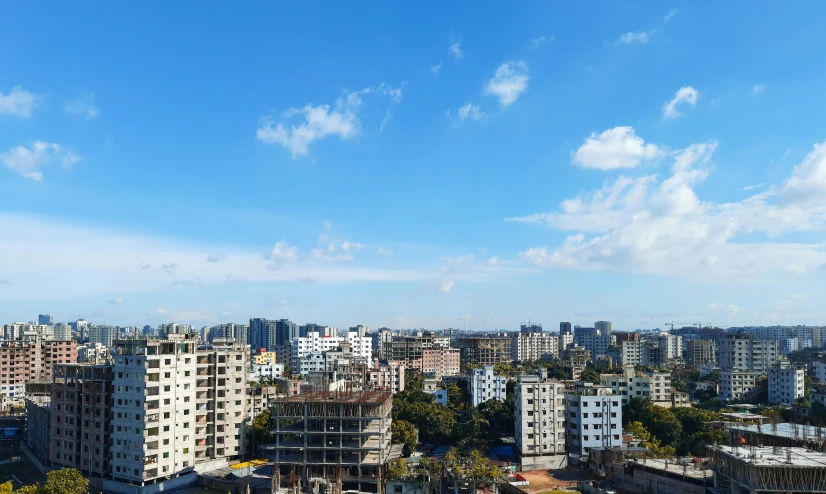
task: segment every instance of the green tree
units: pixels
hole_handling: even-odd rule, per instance
[[[271,419],[271,412],[268,410],[264,410],[253,419],[250,429],[250,432],[253,438],[254,443],[258,445],[268,443],[272,438],[271,432],[272,428],[270,423]]]
[[[40,490],[36,491],[39,494],[85,494],[88,489],[89,483],[88,479],[84,478],[78,470],[73,468],[66,468],[52,471],[47,474],[47,480]]]
[[[405,420],[397,420],[392,421],[391,428],[392,433],[391,442],[395,444],[404,443],[404,448],[403,452],[405,456],[410,456],[415,450],[416,445],[418,441],[418,431],[413,424]]]
[[[649,409],[649,413],[647,420],[643,420],[643,422],[654,436],[656,436],[663,445],[675,445],[681,436],[682,432],[682,425],[671,410],[663,407],[653,406]]]
[[[495,466],[477,450],[473,450],[470,454],[468,467],[465,474],[471,478],[475,485],[491,483],[502,475],[501,469]]]
[[[34,485],[23,486],[18,489],[14,494],[41,494],[42,492],[40,484],[32,484]]]
[[[624,428],[626,432],[628,432],[638,437],[642,441],[642,446],[648,448],[652,456],[659,458],[673,457],[675,455],[676,451],[674,447],[670,445],[663,446],[658,438],[651,434],[641,422],[631,422]]]
[[[451,408],[455,409],[459,409],[463,405],[465,401],[462,390],[459,387],[455,382],[451,382],[444,385],[448,395],[448,403]]]
[[[386,479],[401,479],[407,476],[410,472],[406,460],[400,459],[389,464],[386,475]]]
[[[13,484],[10,482],[6,482],[2,484],[0,484],[0,494],[12,494],[13,492]]]
[[[584,370],[583,370],[580,376],[580,381],[590,382],[598,385],[600,380],[598,371],[594,367],[589,366]]]
[[[514,404],[513,400],[507,400],[504,402],[497,400],[489,400],[480,404],[477,409],[488,422],[491,428],[497,431],[510,432],[514,430]]]

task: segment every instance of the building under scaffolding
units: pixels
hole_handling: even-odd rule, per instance
[[[799,447],[822,452],[826,452],[826,428],[793,423],[774,423],[772,424],[732,424],[728,425],[730,440],[729,444],[738,444],[739,439],[744,439],[747,445],[789,447]]]
[[[714,493],[721,494],[764,493],[793,492],[797,494],[808,493],[826,493],[826,454],[801,448],[761,447],[751,446],[747,447],[709,446],[709,456],[714,474]]]
[[[274,461],[278,468],[276,481],[279,487],[292,491],[308,489],[336,494],[346,491],[381,493],[386,465],[399,454],[391,454],[391,424],[392,394],[387,391],[313,391],[276,400],[272,407],[272,419],[275,425]]]

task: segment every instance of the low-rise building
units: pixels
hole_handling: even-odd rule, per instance
[[[565,394],[564,385],[557,381],[546,381],[535,375],[519,376],[515,389],[515,434],[516,448],[519,455],[522,470],[551,469],[565,468],[566,463],[565,432]]]
[[[749,393],[754,392],[757,386],[757,379],[762,375],[758,372],[752,372],[741,370],[724,370],[720,372],[720,392],[719,397],[723,400],[739,400]]]
[[[388,390],[393,394],[398,393],[405,390],[405,366],[403,361],[392,361],[382,366],[377,359],[369,371],[368,377],[369,386],[377,389]]]
[[[429,349],[425,349],[421,351],[420,369],[423,375],[430,376],[440,379],[446,376],[458,375],[460,372],[460,350],[443,347],[436,347]]]
[[[470,384],[470,392],[473,406],[478,406],[482,403],[489,400],[494,399],[505,402],[506,396],[507,377],[494,374],[494,365],[488,365],[482,368],[473,369]]]

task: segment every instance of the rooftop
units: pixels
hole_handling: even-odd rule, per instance
[[[629,462],[641,465],[650,469],[676,473],[682,476],[698,479],[713,478],[713,473],[710,469],[701,467],[688,462],[677,462],[673,460],[663,459],[649,459],[642,460],[632,460]]]
[[[746,412],[731,412],[729,413],[721,413],[722,416],[727,417],[734,419],[741,420],[766,420],[771,417],[763,416],[758,414],[754,414]]]
[[[725,446],[708,446],[712,450],[716,450],[728,456],[739,458],[742,461],[757,466],[770,466],[788,468],[826,468],[826,453],[814,451],[796,447],[789,448],[783,447],[775,447],[737,446],[733,447]]]
[[[276,401],[284,403],[297,402],[325,402],[348,403],[369,403],[382,404],[392,398],[392,393],[389,391],[378,390],[368,391],[353,391],[346,390],[342,391],[315,391],[307,392],[288,397],[280,398]]]
[[[734,430],[745,431],[767,435],[800,440],[826,440],[826,428],[799,424],[787,423],[771,424],[762,425],[752,424],[731,424],[730,428]]]

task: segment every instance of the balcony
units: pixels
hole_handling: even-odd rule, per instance
[[[146,387],[145,392],[146,396],[158,396],[161,389],[157,386],[153,386],[155,387]]]
[[[159,421],[159,416],[158,412],[153,414],[147,414],[145,417],[145,423],[148,424],[154,423]]]
[[[149,479],[154,478],[158,476],[158,472],[157,468],[154,468],[150,470],[145,470],[142,475],[143,479]]]

